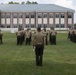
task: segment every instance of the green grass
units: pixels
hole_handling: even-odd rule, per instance
[[[32,45],[30,46],[25,46],[25,44],[24,44],[21,46],[17,46],[16,43],[16,35],[14,34],[8,33],[4,33],[3,39],[3,43],[5,44],[0,45],[0,75],[76,75],[76,44],[74,43],[73,43],[67,39],[67,34],[58,34],[57,37],[57,45],[50,45],[50,44],[47,46],[45,46],[43,58],[43,67],[37,67],[35,64],[35,54],[33,50]]]

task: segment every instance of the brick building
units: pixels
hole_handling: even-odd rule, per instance
[[[3,28],[18,28],[20,27],[25,28],[29,27],[30,28],[35,28],[39,26],[43,28],[44,27],[49,28],[53,26],[56,28],[66,28],[70,27],[74,25],[74,13],[75,11],[71,9],[67,8],[52,4],[0,4],[0,27]]]

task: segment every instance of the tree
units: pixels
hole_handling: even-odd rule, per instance
[[[33,2],[27,1],[26,4],[39,4],[37,2]]]
[[[19,4],[19,2],[14,2],[14,4]]]
[[[25,2],[21,2],[21,4],[25,4]]]
[[[29,1],[27,1],[26,4],[31,4],[31,2]]]
[[[32,2],[32,4],[39,4],[36,2]]]
[[[15,2],[11,1],[12,2],[8,2],[8,4],[19,4],[19,2]]]
[[[14,2],[12,1],[10,2],[7,3],[9,4],[14,4]]]

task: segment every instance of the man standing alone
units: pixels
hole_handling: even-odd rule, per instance
[[[44,36],[41,31],[41,28],[37,28],[37,31],[34,35],[33,42],[33,46],[35,46],[35,50],[36,60],[36,66],[42,66],[42,61],[43,55],[44,43]]]

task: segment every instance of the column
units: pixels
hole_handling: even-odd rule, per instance
[[[59,13],[59,28],[61,28],[61,13]]]
[[[11,18],[10,22],[11,24],[11,28],[13,28],[13,13],[11,13]]]
[[[55,11],[53,14],[53,26],[56,27],[55,24]]]
[[[69,13],[65,12],[65,28],[69,27],[68,26],[68,14]]]

